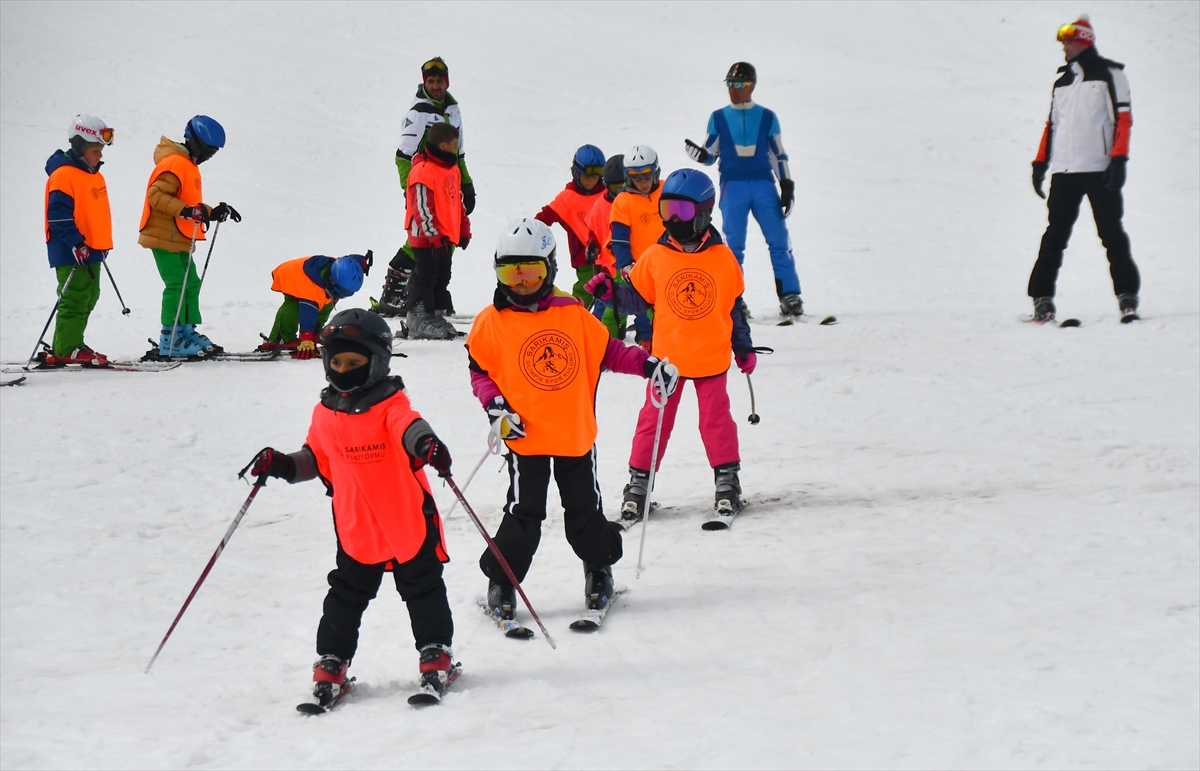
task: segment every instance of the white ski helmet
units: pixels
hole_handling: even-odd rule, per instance
[[[554,235],[548,226],[534,218],[520,218],[509,222],[504,228],[498,240],[494,257],[494,268],[498,270],[503,266],[509,266],[523,263],[544,262],[546,266],[546,275],[541,289],[535,297],[514,295],[509,286],[498,279],[498,288],[511,299],[522,304],[527,304],[532,300],[539,299],[552,291],[556,272],[556,243]]]
[[[637,176],[650,172],[652,181],[656,185],[660,176],[660,171],[657,152],[652,148],[645,145],[636,145],[624,154],[624,168],[627,183],[632,184],[631,174]]]
[[[73,150],[80,153],[88,144],[108,146],[112,144],[114,133],[112,129],[100,119],[86,114],[81,114],[76,116],[68,132],[68,137]]]

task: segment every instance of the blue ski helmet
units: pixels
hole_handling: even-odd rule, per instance
[[[200,115],[196,115],[190,120],[185,128],[184,135],[184,143],[192,157],[199,163],[212,157],[218,149],[224,147],[226,140],[225,132],[221,124],[211,117]]]
[[[361,289],[364,281],[364,272],[363,267],[364,257],[360,255],[347,255],[336,259],[330,267],[330,272],[329,276],[332,293],[337,297],[342,298],[349,297]]]
[[[573,175],[589,175],[602,176],[606,159],[604,153],[596,146],[589,144],[580,147],[574,154],[572,166]]]
[[[716,193],[710,178],[702,171],[695,169],[681,169],[671,173],[663,184],[659,206],[664,225],[673,238],[680,241],[691,241],[705,232],[711,223]],[[674,207],[669,201],[689,201],[693,206]],[[684,216],[690,212],[691,216]]]

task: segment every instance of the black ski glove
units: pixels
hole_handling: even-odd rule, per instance
[[[260,477],[264,476],[281,478],[290,483],[296,476],[296,465],[294,460],[288,455],[270,447],[266,447],[257,454],[252,461],[250,471],[254,475]]]
[[[795,185],[793,180],[789,179],[782,179],[780,182],[781,195],[780,196],[780,203],[785,219],[790,213],[794,203],[794,191]]]
[[[1121,156],[1117,157],[1113,157],[1108,168],[1104,173],[1102,180],[1106,190],[1112,192],[1120,191],[1123,187],[1126,181],[1126,171],[1127,157]]]
[[[209,209],[202,204],[185,207],[178,216],[183,219],[187,219],[207,225],[211,220],[211,214]]]
[[[1034,162],[1032,165],[1032,183],[1035,191],[1040,198],[1045,199],[1046,196],[1042,189],[1049,164],[1042,162]]]
[[[465,211],[468,216],[474,211],[476,203],[476,195],[473,183],[464,184],[461,189]]]
[[[220,202],[210,213],[210,219],[219,222],[223,222],[227,219],[231,219],[235,222],[240,222],[242,218],[240,214],[231,206],[224,202]]]
[[[373,250],[368,249],[363,258],[363,266],[364,276],[368,276],[373,265]]]
[[[450,255],[451,246],[449,241],[443,238],[430,248],[431,256],[435,259],[447,259]]]
[[[696,162],[705,163],[708,161],[709,155],[708,151],[704,148],[698,145],[689,139],[685,139],[685,150],[689,157]]]
[[[588,244],[586,251],[586,260],[589,265],[594,265],[600,253],[600,247],[594,240]]]
[[[444,443],[434,435],[427,435],[421,439],[417,446],[417,457],[433,468],[438,471],[439,476],[444,477],[450,476],[451,460],[450,452]]]

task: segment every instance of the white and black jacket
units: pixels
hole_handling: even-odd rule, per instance
[[[1103,58],[1093,48],[1089,48],[1058,71],[1061,75],[1053,87],[1052,106],[1035,163],[1048,163],[1050,174],[1100,172],[1107,169],[1113,157],[1127,157],[1132,121],[1130,91],[1123,65]]]

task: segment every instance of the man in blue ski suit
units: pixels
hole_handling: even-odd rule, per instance
[[[743,264],[749,213],[753,213],[768,244],[782,317],[799,316],[804,312],[800,286],[785,220],[794,202],[794,182],[791,178],[787,155],[782,146],[780,124],[774,112],[754,103],[751,98],[756,82],[756,69],[747,62],[736,62],[725,77],[732,105],[713,112],[708,123],[706,140],[703,147],[685,139],[685,150],[692,159],[710,166],[719,161],[722,225],[726,241],[739,263]],[[781,194],[776,194],[774,180],[778,176]]]

